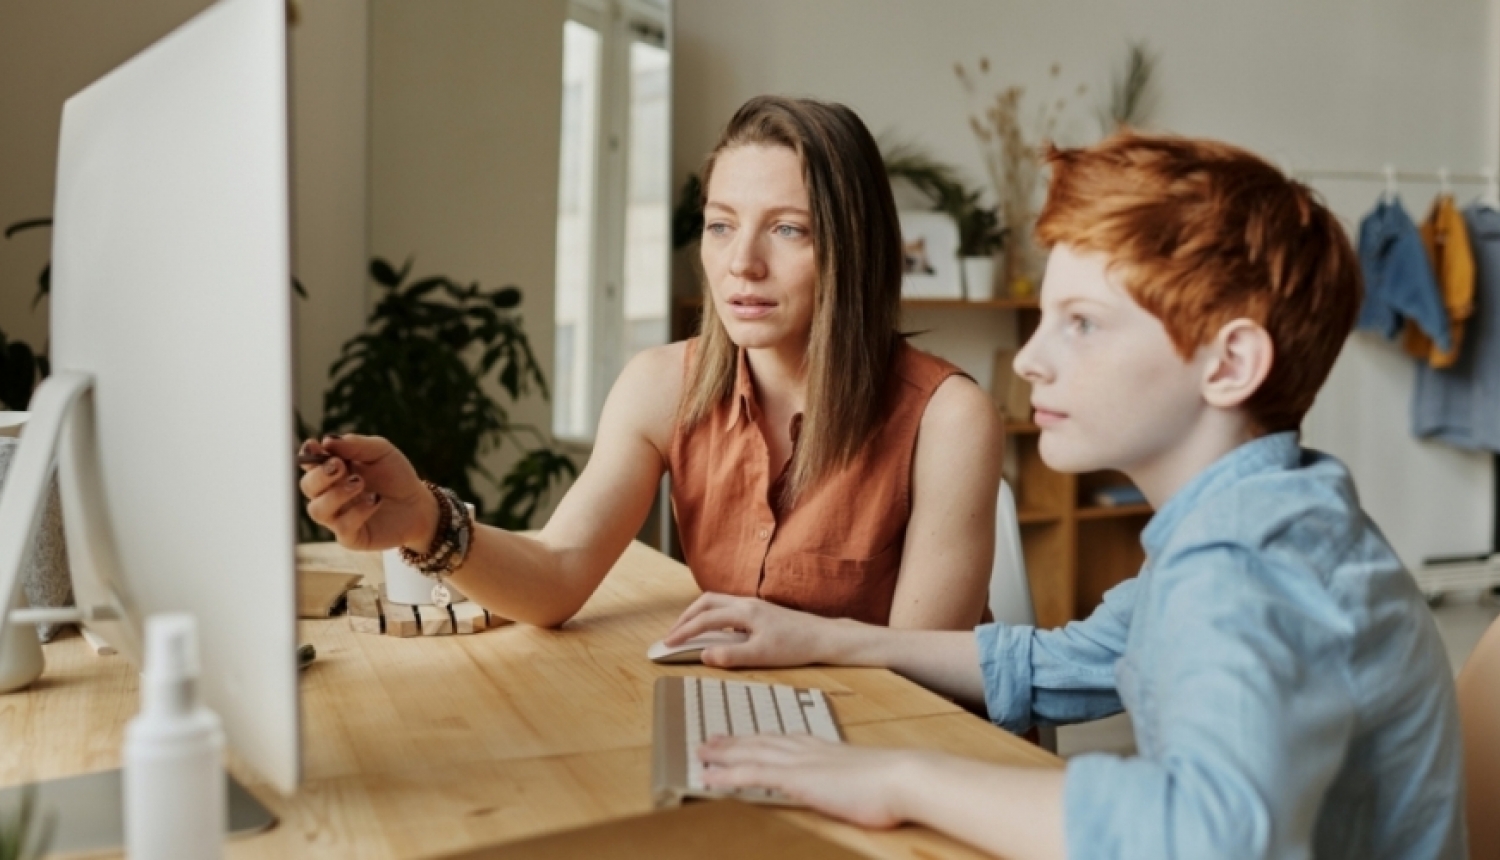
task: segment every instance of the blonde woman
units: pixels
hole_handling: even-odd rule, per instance
[[[1003,437],[1000,421],[988,397],[953,365],[909,347],[898,331],[901,248],[895,205],[877,146],[858,116],[839,104],[759,96],[737,111],[704,166],[704,330],[701,337],[645,351],[628,364],[608,395],[590,462],[539,535],[523,536],[449,516],[457,507],[445,491],[422,483],[404,455],[377,437],[326,437],[303,448],[331,459],[308,469],[301,482],[311,516],[352,549],[404,548],[410,558],[501,616],[544,626],[561,625],[581,608],[640,529],[663,473],[671,474],[673,507],[688,565],[703,591],[757,597],[801,611],[905,628],[969,629],[981,618],[987,592]]]

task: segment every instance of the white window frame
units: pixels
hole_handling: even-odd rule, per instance
[[[578,381],[585,389],[584,435],[560,434],[567,441],[591,445],[606,397],[621,371],[626,331],[625,298],[625,238],[628,198],[631,44],[640,40],[671,50],[669,0],[569,0],[568,18],[596,30],[601,40],[596,124],[597,138],[594,142],[592,253],[585,330],[577,333],[589,343],[584,378]],[[669,101],[668,120],[670,127],[672,108]],[[670,293],[670,284],[662,284],[662,289]]]

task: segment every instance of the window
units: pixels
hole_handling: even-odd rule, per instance
[[[565,23],[556,274],[554,433],[562,438],[590,440],[606,395],[625,363],[639,351],[666,342],[669,336],[670,192],[670,56],[665,37],[666,5],[645,0],[576,0]]]

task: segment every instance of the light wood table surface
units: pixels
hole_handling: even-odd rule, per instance
[[[660,675],[697,674],[825,689],[851,744],[939,749],[998,763],[1057,768],[1061,760],[886,670],[850,668],[725,672],[698,666],[656,666],[644,654],[699,592],[686,567],[641,544],[633,544],[578,616],[556,631],[515,624],[471,635],[401,639],[353,632],[345,618],[301,622],[301,638],[316,645],[317,660],[302,676],[303,783],[295,796],[283,799],[257,779],[244,762],[231,760],[231,768],[281,819],[275,830],[229,843],[230,858],[409,857],[441,854],[650,811],[649,785],[653,682]],[[137,677],[121,657],[96,657],[81,638],[69,637],[46,645],[47,672],[30,690],[0,697],[0,786],[118,767],[124,725],[138,707]],[[978,857],[967,847],[920,827],[870,833],[803,810],[776,813],[870,856],[890,858]]]

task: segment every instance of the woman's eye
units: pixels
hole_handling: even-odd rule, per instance
[[[726,234],[729,228],[727,224],[720,222],[713,222],[705,225],[705,232],[715,236],[721,236]]]
[[[788,224],[780,224],[773,231],[779,236],[785,238],[796,238],[805,235],[805,230],[799,226]]]

